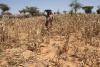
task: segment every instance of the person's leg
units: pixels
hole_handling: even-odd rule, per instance
[[[53,19],[51,17],[49,24],[50,22],[50,28],[51,28],[53,24],[52,25]]]
[[[48,22],[47,20],[45,24],[46,28],[48,28]]]

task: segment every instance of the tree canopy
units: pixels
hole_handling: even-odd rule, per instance
[[[78,1],[77,3],[77,0],[75,0],[69,5],[72,9],[73,12],[74,10],[75,14],[78,10],[79,9],[82,7],[82,3],[81,5]]]
[[[9,10],[10,8],[8,5],[4,4],[0,4],[0,8],[2,11],[3,14],[4,12]]]
[[[19,11],[20,13],[24,13],[24,15],[27,11],[30,15],[35,16],[41,15],[40,14],[40,12],[38,8],[33,6],[30,7],[26,6],[26,8]]]
[[[93,8],[93,6],[83,6],[85,7],[81,7],[85,10],[85,13],[91,13]]]

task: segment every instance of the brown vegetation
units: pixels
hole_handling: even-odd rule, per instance
[[[79,14],[71,16],[70,14],[65,14],[67,15],[56,15],[55,14],[52,28],[48,31],[45,28],[45,19],[44,17],[24,18],[20,19],[16,18],[10,18],[12,19],[6,18],[4,18],[0,19],[0,67],[100,67],[100,15],[94,15],[88,14],[90,15]]]

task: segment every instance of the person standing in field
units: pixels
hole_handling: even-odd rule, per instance
[[[53,15],[52,10],[45,10],[46,13],[45,18],[46,16],[46,21],[45,25],[47,29],[48,29],[52,27]]]

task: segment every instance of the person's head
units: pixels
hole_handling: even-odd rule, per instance
[[[52,14],[52,10],[46,10],[44,11],[48,14],[46,15],[51,15]]]

